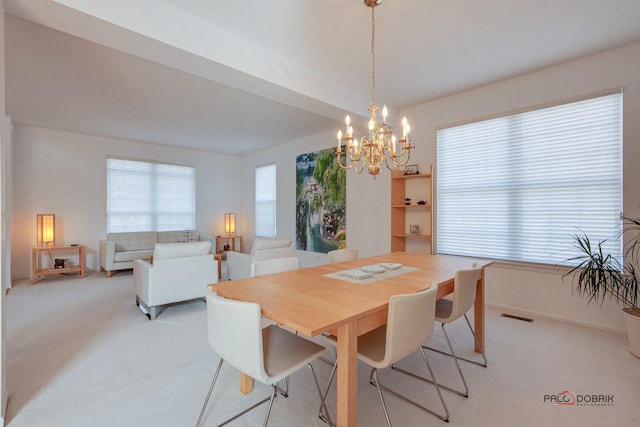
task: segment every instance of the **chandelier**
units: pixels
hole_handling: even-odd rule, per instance
[[[384,104],[381,113],[382,121],[378,120],[377,114],[378,108],[375,101],[375,17],[374,10],[383,0],[364,0],[365,5],[371,8],[371,104],[368,109],[370,113],[370,119],[368,125],[368,135],[362,137],[359,142],[353,135],[353,131],[350,118],[348,114],[345,119],[346,128],[344,136],[341,129],[337,134],[338,140],[336,154],[339,166],[343,169],[354,169],[360,174],[366,167],[369,174],[375,176],[379,174],[383,162],[389,170],[406,165],[410,158],[412,146],[409,139],[410,127],[405,116],[402,120],[402,138],[398,141],[387,122],[388,110]],[[342,159],[343,154],[345,156],[344,163]]]

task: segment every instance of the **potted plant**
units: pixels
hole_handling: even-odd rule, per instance
[[[640,219],[634,219],[624,218],[625,223],[621,236],[632,236],[625,245],[624,258],[622,262],[612,255],[604,252],[602,248],[603,240],[594,245],[586,234],[576,234],[574,238],[577,248],[581,251],[581,255],[571,258],[567,261],[579,263],[563,274],[563,279],[571,277],[578,295],[588,297],[587,303],[593,301],[602,304],[606,296],[615,300],[623,309],[623,314],[631,351],[633,355],[640,358],[640,309],[638,305],[638,296],[640,276],[640,266],[638,258],[640,254]]]

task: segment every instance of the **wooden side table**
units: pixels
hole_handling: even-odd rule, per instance
[[[218,275],[218,279],[219,279],[223,278],[222,277],[221,271],[222,272],[221,266],[222,260],[226,260],[226,253],[222,252],[219,252],[214,254],[214,258],[217,262]]]
[[[40,246],[32,248],[32,275],[31,280],[32,284],[36,283],[38,277],[58,274],[73,273],[80,273],[81,277],[85,277],[85,247],[82,245],[77,245],[73,246],[69,245],[65,245],[61,246]],[[54,269],[56,268],[44,268],[40,266],[41,257],[46,251],[51,259],[56,257],[52,254],[59,253],[66,255],[70,253],[74,253],[77,255],[79,265],[69,267]]]
[[[220,247],[220,241],[225,243],[230,242],[231,250],[235,251],[242,252],[242,236],[236,235],[231,236],[216,236],[216,243],[215,252],[218,253],[222,251]],[[236,242],[238,242],[238,247],[236,250]]]

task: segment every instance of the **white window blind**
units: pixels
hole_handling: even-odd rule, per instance
[[[111,158],[107,158],[107,232],[149,231],[190,230],[195,228],[195,167]]]
[[[258,237],[275,237],[276,233],[276,164],[259,167],[255,168],[255,235]]]
[[[621,258],[623,244],[616,238],[621,230],[622,192],[622,93],[600,97],[441,130],[437,132],[437,253],[552,264],[561,263],[577,254],[572,235],[586,233],[593,242],[608,239],[602,249]]]

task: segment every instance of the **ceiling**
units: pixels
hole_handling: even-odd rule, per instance
[[[78,0],[6,0],[6,111],[16,122],[55,129],[240,155],[338,128],[345,113],[365,117],[371,96],[370,11],[360,0],[112,0],[105,2]],[[386,0],[376,10],[376,101],[390,107],[392,119],[399,121],[398,110],[438,98],[628,44],[640,41],[640,0]]]

